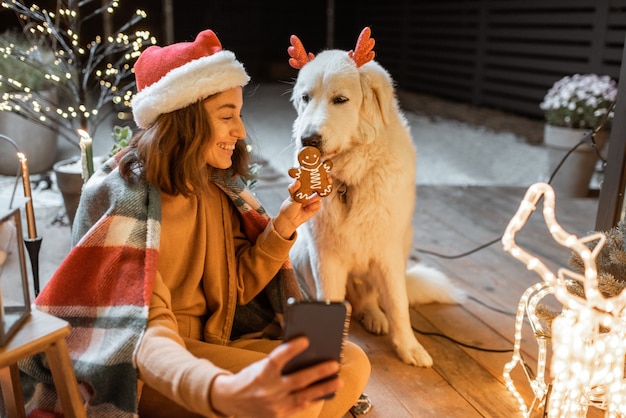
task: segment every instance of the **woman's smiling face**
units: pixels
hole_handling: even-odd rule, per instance
[[[245,139],[246,131],[241,116],[241,112],[243,104],[243,91],[242,87],[236,87],[209,97],[203,103],[204,108],[207,113],[211,128],[211,136],[204,151],[205,157],[205,162],[212,167],[220,169],[228,169],[232,164],[232,157],[235,147],[236,141]]]

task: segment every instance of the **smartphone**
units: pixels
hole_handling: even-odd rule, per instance
[[[296,301],[290,297],[285,312],[285,323],[283,335],[284,342],[300,336],[307,336],[309,340],[309,347],[286,364],[282,371],[284,375],[289,374],[301,369],[329,360],[341,361],[342,349],[349,328],[350,314],[350,307],[348,302],[311,301]],[[323,398],[328,399],[332,398],[335,394],[330,394]],[[332,376],[327,379],[335,378]]]

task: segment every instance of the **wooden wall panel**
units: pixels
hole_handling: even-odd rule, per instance
[[[626,0],[450,0],[426,1],[390,0],[383,2],[372,0],[361,0],[358,7],[344,6],[336,1],[337,38],[350,45],[364,25],[370,25],[376,40],[377,59],[389,70],[400,88],[502,109],[537,118],[543,117],[538,105],[553,82],[566,75],[595,72],[618,79],[626,30]]]

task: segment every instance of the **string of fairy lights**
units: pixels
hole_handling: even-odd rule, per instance
[[[130,30],[147,16],[140,8],[112,34],[105,36],[96,35],[92,40],[83,42],[80,29],[94,17],[106,14],[112,15],[119,6],[119,1],[111,1],[104,5],[93,0],[71,0],[64,3],[65,7],[54,11],[41,8],[35,4],[27,7],[21,0],[2,1],[2,7],[14,11],[23,24],[26,36],[31,35],[34,44],[28,49],[17,48],[15,44],[0,46],[0,53],[3,57],[18,60],[31,67],[45,69],[45,77],[58,94],[37,90],[13,78],[0,74],[0,84],[9,87],[0,97],[0,110],[15,113],[52,130],[73,144],[78,145],[77,129],[82,129],[93,137],[97,128],[118,105],[129,109],[135,84],[132,74],[132,65],[145,46],[157,43],[147,30]],[[52,58],[45,52],[52,49]],[[87,7],[91,2],[98,7]]]

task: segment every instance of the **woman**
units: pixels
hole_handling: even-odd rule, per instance
[[[283,377],[281,367],[307,347],[306,337],[281,344],[279,321],[286,296],[300,296],[287,259],[298,228],[320,209],[319,197],[304,205],[285,199],[276,217],[271,220],[240,181],[248,172],[248,156],[243,139],[247,135],[240,115],[243,104],[242,88],[250,79],[232,52],[223,50],[217,36],[209,30],[200,33],[195,41],[145,49],[134,67],[138,92],[133,101],[133,115],[140,129],[129,145],[91,178],[82,195],[72,234],[76,246],[36,301],[38,305],[66,317],[69,307],[94,306],[92,328],[106,328],[96,345],[93,330],[88,344],[79,344],[73,355],[79,380],[88,382],[90,415],[105,414],[110,405],[134,413],[136,405],[120,394],[133,391],[120,383],[120,376],[131,377],[135,368],[140,388],[139,415],[147,417],[220,416],[250,416],[259,417],[310,416],[341,417],[356,403],[369,378],[370,364],[362,350],[346,341],[342,366],[332,360]],[[65,297],[70,281],[85,291]],[[338,372],[340,377],[311,384]],[[321,397],[336,392],[333,400],[321,401]],[[292,183],[290,193],[298,186]]]

